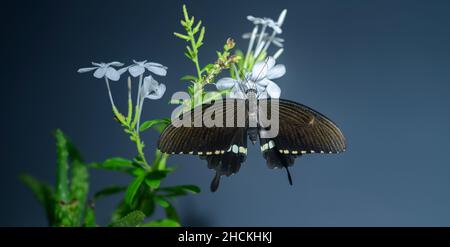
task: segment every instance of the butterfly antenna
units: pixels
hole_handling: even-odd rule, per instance
[[[264,63],[264,65],[259,72],[257,78],[256,76],[256,81],[258,81],[260,76],[261,76],[261,74],[265,67],[269,65],[268,64],[269,57],[266,57]]]
[[[218,187],[220,183],[220,177],[221,177],[216,171],[216,173],[211,183],[210,188],[211,192],[213,192],[217,191]]]
[[[287,173],[289,183],[292,187],[293,184],[291,175],[289,170],[287,166],[285,166]]]

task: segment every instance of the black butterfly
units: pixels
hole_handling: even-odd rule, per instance
[[[288,167],[293,165],[295,158],[304,154],[317,153],[339,153],[345,151],[345,139],[339,128],[330,120],[320,113],[304,105],[291,101],[280,99],[264,99],[256,100],[256,90],[246,90],[247,99],[224,99],[221,104],[208,103],[197,107],[183,115],[180,119],[190,116],[191,124],[200,119],[193,113],[200,111],[205,114],[213,112],[213,117],[222,117],[224,127],[175,127],[172,122],[162,133],[157,146],[163,153],[174,154],[190,154],[197,155],[202,159],[206,159],[210,169],[214,169],[216,173],[211,183],[210,189],[214,192],[218,187],[222,175],[228,176],[238,172],[246,158],[247,150],[247,135],[254,145],[259,138],[262,153],[267,162],[268,168],[286,168],[289,182],[292,186],[292,180]],[[250,127],[249,122],[256,111],[251,105],[251,99],[255,99],[257,115],[266,114],[268,120],[274,114],[279,114],[279,132],[277,136],[272,138],[265,138],[262,134],[265,129],[264,124],[258,123],[257,127]],[[226,121],[232,119],[234,126],[238,126],[237,121],[240,116],[245,118],[245,126],[237,127],[228,127]],[[261,106],[267,104],[266,111],[260,110]],[[278,109],[269,107],[276,102]],[[245,105],[245,111],[241,110]],[[245,115],[239,114],[239,110]]]

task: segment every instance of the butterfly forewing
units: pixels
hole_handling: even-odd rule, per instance
[[[267,115],[270,119],[276,110],[279,118],[279,131],[277,136],[271,139],[274,143],[273,148],[277,148],[282,154],[290,154],[297,155],[309,153],[339,153],[345,151],[345,139],[339,128],[330,120],[322,114],[308,107],[295,102],[281,99],[277,100],[278,107],[269,107],[272,103],[270,99],[259,101],[260,104],[267,104]]]

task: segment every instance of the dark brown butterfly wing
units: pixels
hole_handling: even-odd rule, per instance
[[[344,136],[335,123],[322,114],[304,105],[291,101],[281,99],[277,100],[265,99],[267,100],[260,100],[259,104],[267,104],[266,112],[262,112],[262,115],[266,114],[269,119],[277,114],[279,118],[279,131],[277,136],[272,138],[264,138],[260,133],[260,140],[261,150],[269,168],[286,168],[294,164],[295,158],[304,154],[317,153],[339,153],[345,151],[346,145]],[[288,170],[289,180],[292,185],[292,181]],[[271,104],[277,104],[278,107],[271,107]]]
[[[190,154],[197,155],[208,162],[208,168],[216,170],[216,174],[211,184],[211,191],[217,190],[221,175],[228,176],[238,172],[242,163],[245,161],[247,152],[247,132],[245,126],[237,127],[237,120],[243,116],[238,116],[238,107],[245,109],[245,101],[234,99],[223,99],[214,104],[213,103],[205,104],[183,114],[182,119],[190,116],[190,125],[183,127],[175,127],[173,123],[166,128],[161,135],[158,143],[158,147],[163,153],[174,154]],[[197,120],[203,123],[202,115],[211,114],[212,118],[221,117],[222,127],[213,126],[208,128],[202,124],[201,127],[194,127]],[[244,111],[242,115],[247,116]],[[229,123],[230,119],[234,120]],[[195,114],[200,112],[203,114]]]

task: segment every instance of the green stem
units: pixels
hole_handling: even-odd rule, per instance
[[[198,59],[198,50],[196,45],[195,38],[193,34],[190,34],[191,38],[191,44],[193,51],[195,55],[196,56],[192,59],[196,67],[198,78],[200,81],[202,76],[202,75]]]

